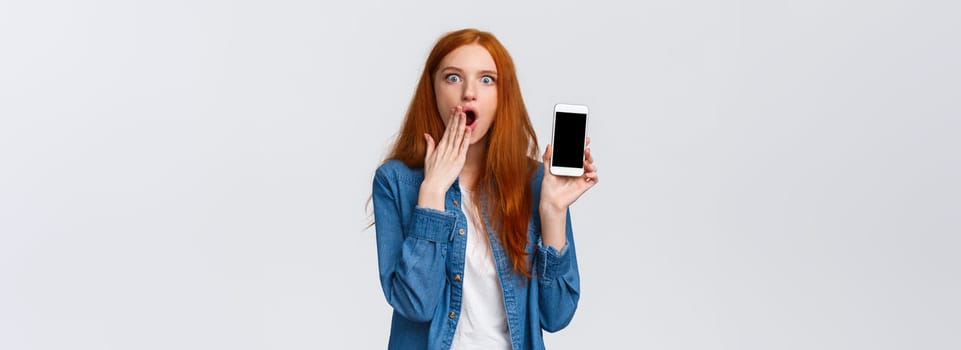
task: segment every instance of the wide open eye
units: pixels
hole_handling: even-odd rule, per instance
[[[448,74],[445,78],[446,81],[452,83],[456,83],[461,81],[461,79],[459,75],[452,73],[450,74]]]
[[[486,75],[481,78],[481,82],[484,84],[489,85],[494,83],[495,82],[495,78],[491,76],[487,75]]]

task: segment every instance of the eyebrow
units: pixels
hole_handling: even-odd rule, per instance
[[[457,67],[451,66],[446,66],[439,70],[440,72],[450,70],[461,72],[465,72],[463,70]],[[492,70],[481,70],[480,73],[483,74],[497,75],[497,72]]]

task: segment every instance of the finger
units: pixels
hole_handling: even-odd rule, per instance
[[[434,141],[430,135],[426,133],[424,135],[427,146],[427,150],[426,152],[425,159],[430,157],[431,156],[433,152],[435,147],[434,145]]]
[[[457,125],[455,132],[455,136],[452,142],[452,148],[455,152],[459,153],[461,147],[463,143],[464,136],[466,129],[466,114],[462,111],[458,114]]]
[[[457,130],[461,116],[462,112],[462,107],[458,106],[459,107],[455,107],[454,113],[452,114],[448,123],[448,128],[446,132],[450,135],[446,141],[446,145],[448,148],[448,150],[458,145],[455,139],[457,134]]]
[[[454,120],[452,120],[452,129],[450,129],[450,136],[447,143],[447,150],[445,153],[446,156],[455,155],[459,152],[459,148],[462,138],[460,137],[458,128],[460,121],[460,115],[456,115]]]
[[[461,144],[459,152],[461,156],[466,156],[466,154],[470,146],[471,142],[471,136],[472,130],[465,127],[466,131],[464,133],[463,139]]]
[[[590,170],[585,172],[584,176],[585,180],[589,182],[595,183],[597,182],[599,177],[598,174],[597,167],[593,165],[590,165]]]
[[[586,147],[590,146],[591,140],[591,139],[588,135],[586,138],[586,143],[585,147]]]
[[[588,181],[591,182],[592,185],[596,185],[599,181],[599,176],[598,178],[597,173],[593,173],[593,174],[589,179]]]
[[[550,161],[552,153],[552,144],[548,144],[545,149],[545,151],[542,159],[543,161],[544,166],[545,174],[549,174]]]
[[[587,163],[593,163],[593,157],[590,148],[587,148],[585,151],[585,159]]]
[[[444,146],[444,144],[445,146],[448,142],[450,130],[449,122],[448,124],[445,128],[441,136],[441,139],[436,142],[436,146],[438,151],[443,151]]]
[[[447,117],[444,132],[441,139],[437,144],[438,147],[442,147],[449,144],[451,132],[453,129],[454,120],[455,120],[457,112],[457,107],[451,109],[451,114]]]
[[[583,175],[590,177],[596,177],[597,173],[597,168],[594,164],[589,164],[585,169],[585,174]]]

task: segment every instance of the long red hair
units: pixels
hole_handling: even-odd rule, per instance
[[[505,48],[493,34],[475,29],[464,29],[444,34],[435,44],[427,59],[397,139],[387,159],[399,159],[411,168],[423,168],[427,147],[422,134],[428,133],[436,140],[440,140],[445,129],[434,94],[434,76],[443,58],[451,52],[462,46],[475,43],[485,47],[494,60],[498,76],[497,83],[497,103],[494,120],[487,134],[487,152],[481,169],[486,169],[479,175],[474,202],[481,203],[515,271],[529,277],[528,257],[525,249],[528,242],[528,227],[533,205],[531,179],[538,166],[536,159],[539,152],[535,133],[524,104],[512,59]]]

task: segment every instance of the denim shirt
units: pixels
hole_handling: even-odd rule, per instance
[[[445,211],[417,207],[419,190],[424,177],[423,168],[411,169],[399,160],[390,160],[377,168],[372,189],[380,280],[384,294],[393,311],[388,349],[449,349],[460,317],[463,290],[461,277],[464,273],[467,237],[467,220],[459,206],[462,194],[457,179],[445,195]],[[528,243],[526,247],[532,278],[514,272],[504,249],[486,219],[494,261],[502,291],[510,337],[513,349],[544,349],[542,331],[555,332],[565,327],[573,318],[579,299],[579,278],[569,209],[566,218],[566,246],[560,251],[542,244],[539,205],[543,166],[539,166],[532,180],[533,211],[528,226]]]

